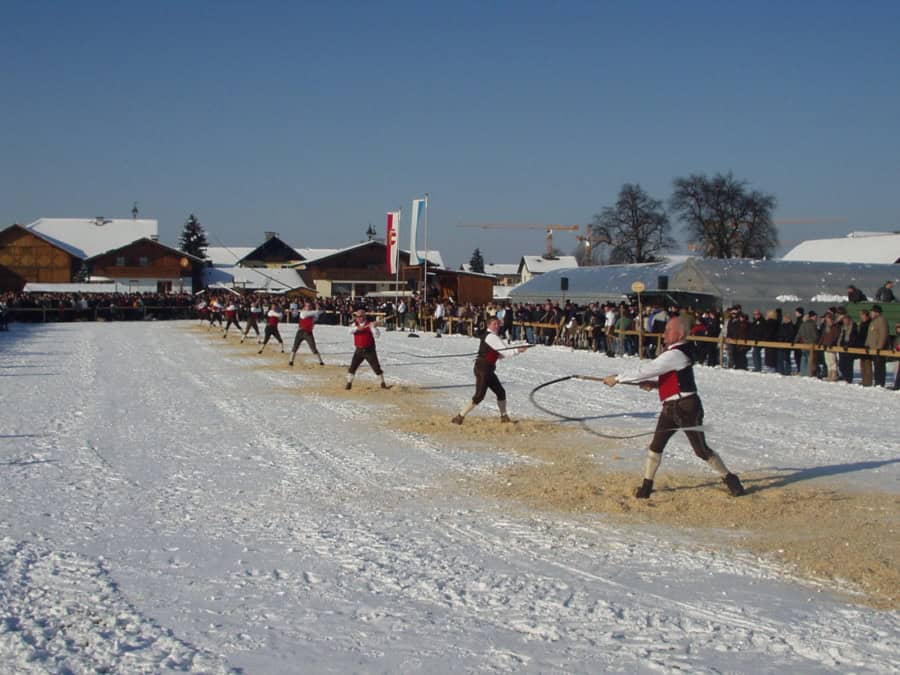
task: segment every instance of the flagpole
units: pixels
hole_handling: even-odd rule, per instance
[[[400,259],[399,255],[400,235],[399,230],[400,222],[402,222],[402,206],[398,213],[398,220],[395,232],[396,248],[396,257],[395,282],[395,301],[394,305],[395,317],[399,298],[399,277]]]
[[[427,283],[428,248],[428,209],[429,193],[425,193],[424,225],[425,258],[423,267],[424,271],[424,292],[423,309],[427,307],[428,284]]]

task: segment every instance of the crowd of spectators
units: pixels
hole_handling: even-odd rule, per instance
[[[851,317],[845,307],[835,306],[819,315],[800,307],[786,313],[780,308],[747,312],[739,305],[720,311],[651,305],[641,308],[628,302],[578,304],[567,302],[474,305],[456,303],[435,293],[426,301],[418,295],[388,300],[347,296],[319,299],[320,323],[347,325],[358,308],[379,316],[388,330],[434,331],[437,336],[449,332],[481,335],[492,318],[500,319],[504,339],[534,344],[561,345],[601,352],[611,357],[637,356],[642,342],[644,357],[652,358],[659,347],[658,337],[670,316],[682,316],[693,338],[713,338],[696,340],[697,362],[706,365],[787,375],[812,376],[827,380],[853,382],[857,368],[862,386],[899,386],[900,366],[892,384],[888,383],[886,370],[889,359],[873,353],[882,350],[900,351],[900,323],[889,328],[878,304]],[[19,320],[128,320],[196,317],[197,297],[187,294],[127,293],[105,294],[48,293],[7,293],[0,296],[0,325],[8,314]],[[267,307],[275,303],[285,311],[285,321],[297,320],[303,299],[261,293],[241,296],[224,291],[217,296],[221,307],[236,300],[242,309],[255,302]],[[895,302],[890,281],[875,293],[880,302]],[[850,285],[847,296],[864,303],[866,295]],[[750,344],[725,343],[724,352],[720,354],[720,336]],[[866,349],[874,354],[851,354],[847,348]],[[811,351],[809,344],[838,351]],[[646,337],[639,342],[638,327]],[[780,345],[757,346],[757,342]],[[42,310],[19,313],[15,310]]]
[[[193,295],[185,293],[104,293],[88,294],[82,293],[8,292],[0,295],[0,307],[6,315],[18,321],[35,322],[50,320],[64,321],[85,320],[128,320],[188,318],[194,303]]]

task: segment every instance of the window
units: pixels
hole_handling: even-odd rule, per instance
[[[123,256],[117,256],[116,259],[116,266],[120,267],[124,267],[125,265],[125,257]]]
[[[148,257],[146,256],[140,256],[138,260],[139,260],[139,266],[142,267],[147,267],[148,265]]]

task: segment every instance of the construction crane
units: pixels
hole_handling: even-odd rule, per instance
[[[462,224],[458,227],[475,227],[485,229],[540,229],[546,231],[546,247],[545,258],[553,258],[553,244],[552,237],[554,231],[576,231],[580,229],[580,225],[573,225],[569,226],[556,224],[547,225],[539,224],[492,223],[486,224]]]

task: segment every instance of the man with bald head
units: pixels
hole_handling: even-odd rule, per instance
[[[704,412],[697,390],[693,371],[694,353],[692,344],[685,341],[686,327],[680,318],[676,317],[667,322],[663,338],[666,349],[632,376],[612,375],[603,378],[604,383],[611,387],[619,383],[639,383],[643,390],[657,390],[662,404],[662,411],[658,419],[656,430],[650,444],[642,485],[635,490],[634,497],[645,500],[650,497],[656,472],[660,464],[664,447],[678,429],[684,429],[696,455],[707,463],[721,476],[731,495],[736,497],[745,494],[738,476],[728,471],[720,457],[707,445],[704,433],[700,430],[691,428],[703,425]]]

